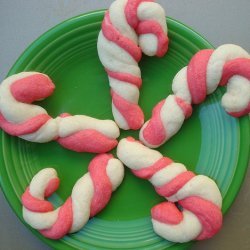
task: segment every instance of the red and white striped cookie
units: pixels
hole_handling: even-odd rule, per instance
[[[164,143],[176,133],[181,127],[185,119],[189,117],[192,112],[192,108],[191,104],[198,104],[204,101],[207,94],[213,93],[219,85],[223,86],[227,84],[227,90],[222,99],[222,105],[230,115],[237,117],[250,113],[250,55],[243,49],[237,45],[229,44],[221,46],[214,50],[210,49],[202,50],[194,55],[187,67],[182,68],[173,79],[172,88],[174,95],[170,95],[164,100],[157,104],[153,110],[151,119],[144,124],[140,132],[140,140],[146,145],[153,148],[158,147]]]
[[[128,166],[137,177],[149,180],[154,185],[156,192],[160,195],[165,197],[168,201],[159,204],[153,207],[151,211],[153,227],[156,233],[162,237],[173,242],[187,242],[194,239],[199,240],[207,239],[211,237],[219,231],[222,225],[222,212],[221,214],[222,199],[221,194],[215,182],[211,179],[203,175],[196,175],[192,172],[187,170],[183,164],[173,162],[170,158],[164,157],[160,152],[148,148],[141,143],[130,137],[120,141],[117,148],[117,157],[127,166]],[[178,201],[178,205],[174,204]]]
[[[138,105],[139,93],[139,89],[142,83],[140,70],[138,63],[141,58],[141,52],[144,52],[147,56],[152,56],[156,55],[160,57],[164,55],[168,48],[168,40],[165,13],[163,8],[152,0],[115,0],[106,13],[102,25],[102,29],[99,34],[97,46],[99,57],[107,72],[111,89],[112,101],[112,109],[114,118],[119,127],[126,130],[129,129],[137,130],[144,124],[144,115],[141,109]]]
[[[124,174],[124,168],[121,162],[110,154],[102,154],[95,157],[90,163],[88,167],[89,171],[75,183],[71,195],[61,207],[54,209],[52,204],[44,199],[57,190],[60,182],[56,172],[53,168],[46,168],[38,172],[33,178],[29,186],[22,196],[23,212],[23,218],[32,228],[39,230],[41,234],[48,238],[55,239],[61,238],[67,234],[79,231],[88,221],[90,217],[94,216],[106,206],[111,197],[112,192],[115,191],[122,181]]]
[[[104,153],[114,148],[118,143],[116,139],[119,135],[119,129],[114,121],[108,120],[100,120],[82,115],[71,116],[68,114],[64,114],[54,119],[48,115],[47,111],[40,106],[32,104],[32,102],[46,98],[52,94],[55,87],[52,81],[47,75],[36,72],[23,72],[11,76],[5,79],[0,86],[0,127],[6,132],[11,135],[19,137],[29,141],[43,143],[53,140],[57,140],[61,145],[69,149],[79,152],[83,152]]]

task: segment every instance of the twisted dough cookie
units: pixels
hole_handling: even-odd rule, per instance
[[[6,132],[11,135],[19,137],[29,141],[41,143],[56,140],[64,147],[79,152],[84,152],[103,153],[108,151],[115,147],[118,143],[116,139],[119,135],[119,129],[113,120],[100,120],[86,116],[80,115],[71,116],[68,114],[64,114],[54,119],[47,114],[46,110],[39,106],[31,104],[32,102],[43,99],[49,96],[53,93],[55,87],[50,78],[44,74],[35,72],[22,72],[11,76],[4,80],[0,86],[0,127]]]
[[[199,240],[208,239],[218,232],[222,224],[222,215],[221,211],[222,199],[220,192],[214,181],[207,177],[202,175],[196,175],[192,172],[187,170],[183,164],[173,162],[171,159],[162,156],[158,151],[147,148],[138,141],[136,141],[131,137],[120,140],[117,149],[117,157],[127,166],[128,166],[137,177],[149,180],[154,185],[156,192],[160,195],[165,197],[170,202],[164,202],[153,207],[151,211],[153,227],[156,233],[166,239],[175,242],[186,242],[194,239]],[[177,201],[179,205],[174,205]]]
[[[156,55],[160,57],[164,55],[168,48],[168,40],[165,13],[163,8],[152,0],[115,0],[106,13],[102,25],[102,29],[99,34],[97,45],[99,57],[107,72],[111,89],[112,103],[112,109],[114,118],[119,127],[126,130],[131,129],[135,130],[140,128],[144,122],[144,115],[141,109],[138,105],[139,93],[139,89],[142,83],[140,69],[137,65],[141,58],[141,49],[147,56],[152,56]]]
[[[237,117],[250,113],[250,57],[247,52],[237,45],[227,44],[219,47],[215,50],[210,49],[202,50],[193,56],[188,66],[181,69],[177,74],[173,80],[172,88],[174,95],[170,95],[164,100],[157,104],[153,110],[151,119],[145,123],[140,132],[140,140],[146,145],[153,148],[162,145],[180,129],[185,119],[189,117],[192,113],[192,108],[191,104],[198,104],[204,101],[207,95],[215,91],[218,85],[223,86],[227,84],[227,91],[222,98],[222,105],[230,115]]]
[[[72,233],[78,231],[86,224],[90,217],[94,216],[104,208],[110,199],[112,192],[121,184],[124,174],[124,169],[122,163],[110,154],[102,154],[95,157],[90,163],[88,168],[89,172],[79,179],[74,186],[71,195],[62,206],[54,210],[53,205],[48,201],[44,200],[44,198],[50,196],[59,187],[59,180],[56,171],[52,168],[46,168],[37,173],[33,178],[29,186],[26,190],[22,197],[23,211],[23,218],[30,226],[40,231],[41,234],[48,238],[54,239],[58,239],[69,233]]]

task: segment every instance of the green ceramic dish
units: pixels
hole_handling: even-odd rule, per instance
[[[97,56],[96,42],[104,11],[98,11],[72,18],[56,26],[37,39],[20,57],[10,71],[9,75],[23,71],[38,71],[48,74],[57,86],[54,95],[39,103],[54,117],[66,111],[72,114],[84,114],[103,119],[112,118],[108,80],[105,72]],[[159,149],[163,154],[183,163],[190,169],[209,176],[217,181],[223,196],[223,212],[227,211],[240,188],[247,166],[249,151],[249,121],[247,117],[239,119],[229,117],[220,106],[220,100],[223,90],[220,88],[201,105],[194,107],[194,114],[185,124],[179,133]],[[127,170],[124,181],[114,194],[108,206],[79,232],[65,237],[57,241],[45,239],[37,231],[30,229],[33,233],[50,246],[56,249],[185,249],[192,244],[173,244],[162,239],[153,232],[150,220],[150,210],[152,206],[163,200],[155,192],[152,186],[146,181],[138,179]],[[62,148],[55,142],[43,144],[30,143],[1,132],[0,165],[0,183],[7,199],[18,217],[23,221],[20,197],[33,176],[39,170],[48,166],[55,167],[61,179],[61,188],[49,199],[57,206],[63,203],[70,194],[72,187],[78,178],[86,172],[89,161],[93,158],[94,154],[72,152]],[[171,81],[180,68],[186,65],[194,53],[201,49],[213,47],[204,38],[186,26],[168,17],[169,36],[171,40],[169,51],[164,58],[151,58],[144,56],[140,64],[142,72],[143,84],[141,92],[140,104],[145,112],[145,117],[149,119],[152,108],[157,102],[171,93]],[[138,137],[138,132],[122,131],[121,138],[130,135]]]

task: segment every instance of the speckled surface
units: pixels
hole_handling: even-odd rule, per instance
[[[102,1],[91,0],[0,0],[0,32],[1,36],[0,43],[0,81],[2,81],[10,68],[21,53],[33,40],[53,26],[70,17],[93,10],[107,8],[113,0]],[[250,15],[249,17],[250,4],[250,0],[242,0],[238,1],[232,0],[209,0],[205,1],[195,0],[176,0],[174,1],[166,0],[157,1],[163,5],[168,15],[188,25],[198,32],[214,45],[217,46],[224,43],[234,43],[240,45],[250,52],[250,34],[249,29]],[[237,249],[246,250],[250,249],[250,217],[247,215],[250,207],[250,171],[248,171],[241,189],[233,205],[224,218],[224,224],[222,230],[212,239],[197,243],[191,248],[197,250],[208,250],[212,249],[221,250],[233,250]],[[12,211],[4,197],[3,193],[0,190],[0,249],[24,249],[28,250],[39,249],[48,249],[50,248],[34,236],[18,219]]]

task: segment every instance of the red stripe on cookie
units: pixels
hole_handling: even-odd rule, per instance
[[[54,178],[50,180],[45,190],[44,195],[46,197],[48,197],[54,193],[58,188],[60,183],[60,179],[58,178]]]
[[[134,85],[139,88],[141,87],[142,83],[142,79],[139,77],[126,73],[118,72],[114,72],[107,69],[105,69],[108,75],[111,77],[121,81],[127,82]]]
[[[143,125],[144,121],[144,115],[140,107],[136,104],[129,102],[125,99],[120,96],[113,91],[111,91],[112,100],[114,105],[117,109],[122,115],[124,117],[130,128],[131,129],[136,130],[140,128]]]
[[[29,187],[28,187],[23,194],[21,198],[23,206],[27,209],[33,212],[39,212],[43,213],[51,211],[53,211],[53,206],[50,202],[45,200],[41,200],[32,196],[30,193],[30,191]]]
[[[155,187],[156,192],[160,195],[165,197],[169,197],[173,195],[179,191],[186,183],[192,179],[195,175],[193,172],[189,171],[185,171],[174,178],[174,179],[167,183],[159,187]]]
[[[198,52],[192,57],[188,65],[187,72],[187,77],[188,85],[192,100],[192,103],[197,104],[198,104],[204,101],[206,97],[207,89],[206,77],[207,69],[207,65],[210,57],[214,50],[210,49],[206,49]]]
[[[167,136],[161,119],[160,112],[161,114],[161,109],[165,102],[165,100],[163,100],[160,102],[153,108],[152,115],[151,119],[148,122],[146,126],[142,131],[144,139],[150,144],[153,145],[158,145],[162,144],[165,140]]]
[[[191,104],[190,104],[186,102],[181,98],[177,96],[175,96],[175,100],[178,105],[182,110],[186,119],[190,117],[192,114],[192,108]]]
[[[222,77],[220,82],[219,85],[222,86],[226,85],[228,81],[231,77],[235,75],[239,75],[244,77],[250,80],[250,59],[244,58],[236,58],[238,59],[231,60],[227,62],[224,64]]]
[[[107,171],[106,171],[109,160],[113,158],[114,157],[110,154],[104,154],[97,156],[90,162],[89,167],[89,171],[94,187],[94,195],[92,199],[90,211],[90,217],[92,217],[102,210],[106,205],[110,199],[112,192],[112,185],[107,175]]]
[[[15,99],[20,102],[27,103],[31,103],[37,100],[40,100],[45,98],[49,96],[54,92],[55,86],[52,81],[49,77],[43,74],[37,73],[33,73],[35,74],[20,79],[15,81],[14,82],[10,87],[10,90]]]
[[[70,196],[66,201],[60,208],[58,214],[57,220],[56,221],[51,228],[38,231],[44,236],[51,239],[59,239],[66,235],[70,230],[73,222],[72,200],[72,199]]]
[[[139,35],[144,34],[153,34],[157,37],[158,41],[158,46],[156,55],[159,57],[160,57],[164,56],[168,49],[169,40],[168,37],[163,30],[160,24],[153,20],[148,20],[144,21],[141,21],[138,26],[136,30]]]
[[[151,166],[137,170],[132,170],[133,174],[140,178],[146,179],[150,179],[155,173],[164,168],[173,162],[170,158],[164,157],[163,157],[160,159]]]
[[[6,132],[11,135],[16,136],[20,136],[28,134],[35,132],[49,120],[52,118],[47,114],[41,114],[34,117],[22,123],[16,124],[10,122],[6,120],[2,114],[0,112],[0,127]]]
[[[136,28],[138,25],[139,21],[137,15],[137,10],[139,6],[142,2],[154,2],[154,0],[128,0],[126,5],[125,8],[125,13],[126,19],[128,23],[132,28],[136,29]]]
[[[66,137],[59,137],[57,140],[58,143],[64,147],[71,150],[78,152],[103,153],[107,152],[113,149],[118,143],[118,141],[114,139],[110,138],[109,138],[103,134],[93,129],[86,129],[81,131],[80,131]]]
[[[111,22],[108,10],[105,14],[104,21],[103,19],[102,26],[102,30],[103,34],[108,40],[113,42],[115,43],[129,53],[137,62],[140,61],[142,53],[141,54],[141,50],[133,41],[126,37],[121,34],[114,26]]]
[[[219,207],[209,201],[199,197],[198,197],[193,196],[189,197],[179,201],[179,204],[184,208],[190,211],[195,214],[198,218],[202,225],[202,231],[198,237],[195,239],[199,240],[202,240],[210,238],[217,233],[220,229],[222,225],[222,213]]]
[[[170,224],[175,225],[180,224],[183,219],[183,215],[181,211],[179,211],[175,204],[170,202],[163,202],[159,204],[158,204],[151,209],[151,215],[153,219],[158,221],[162,223]]]

